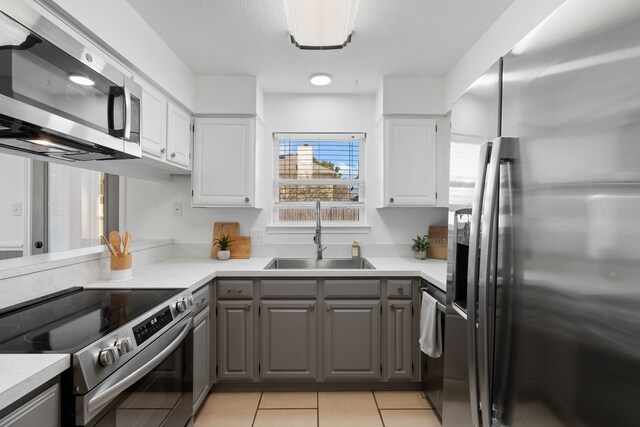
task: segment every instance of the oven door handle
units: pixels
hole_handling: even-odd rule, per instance
[[[154,369],[181,344],[192,328],[192,322],[190,317],[189,320],[175,339],[165,348],[150,360],[138,369],[125,377],[112,386],[100,392],[91,398],[87,405],[87,411],[91,413],[101,408],[110,401],[145,376]]]

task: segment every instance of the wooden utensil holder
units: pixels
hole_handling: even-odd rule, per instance
[[[126,270],[132,268],[132,255],[133,254],[129,253],[121,256],[111,255],[110,262],[111,270]]]
[[[132,257],[131,253],[127,253],[129,254],[118,256],[113,254],[110,259],[111,272],[109,281],[124,281],[132,279]]]

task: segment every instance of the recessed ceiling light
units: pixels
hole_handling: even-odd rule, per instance
[[[69,76],[69,80],[79,85],[86,86],[92,86],[96,83],[94,81],[87,77],[79,74],[70,74]]]
[[[327,74],[321,73],[317,74],[315,74],[310,77],[310,80],[311,84],[318,86],[324,86],[330,84],[332,80],[331,76]]]

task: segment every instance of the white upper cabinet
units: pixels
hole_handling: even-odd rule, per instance
[[[195,118],[194,157],[192,180],[193,196],[191,204],[195,207],[229,206],[242,207],[255,207],[255,182],[256,118],[251,118]]]
[[[171,103],[168,103],[167,138],[167,161],[181,166],[189,169],[191,160],[191,116],[185,111]]]
[[[166,135],[167,128],[166,124],[167,110],[167,99],[160,92],[145,84],[142,86],[141,133],[142,151],[151,157],[161,159],[166,159],[166,144],[167,140]]]
[[[428,118],[413,117],[401,118],[384,118],[380,125],[384,127],[384,132],[378,132],[378,135],[384,135],[383,147],[384,185],[383,206],[389,207],[398,206],[436,206],[437,176],[437,133],[436,120]]]
[[[191,170],[191,115],[177,106],[159,91],[143,80],[136,80],[142,86],[141,129],[141,138],[143,157],[157,161],[155,164],[147,162],[156,166],[176,172]]]

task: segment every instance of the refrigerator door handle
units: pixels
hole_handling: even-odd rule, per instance
[[[494,140],[486,177],[485,201],[482,208],[482,233],[480,247],[480,255],[478,281],[478,332],[476,349],[478,358],[478,388],[481,405],[481,419],[483,427],[491,427],[493,401],[492,397],[491,368],[493,364],[492,356],[492,342],[490,335],[492,320],[488,315],[495,312],[495,307],[491,306],[492,302],[491,293],[495,291],[492,281],[492,263],[495,259],[493,252],[496,247],[496,233],[499,191],[500,164],[511,160],[510,148],[515,140],[514,138],[499,137]]]
[[[477,339],[476,335],[477,321],[477,314],[476,299],[478,280],[478,272],[479,243],[485,180],[492,143],[488,141],[480,146],[479,162],[471,214],[471,221],[469,245],[467,288],[467,353],[471,418],[474,426],[479,427],[480,423],[477,362]]]

